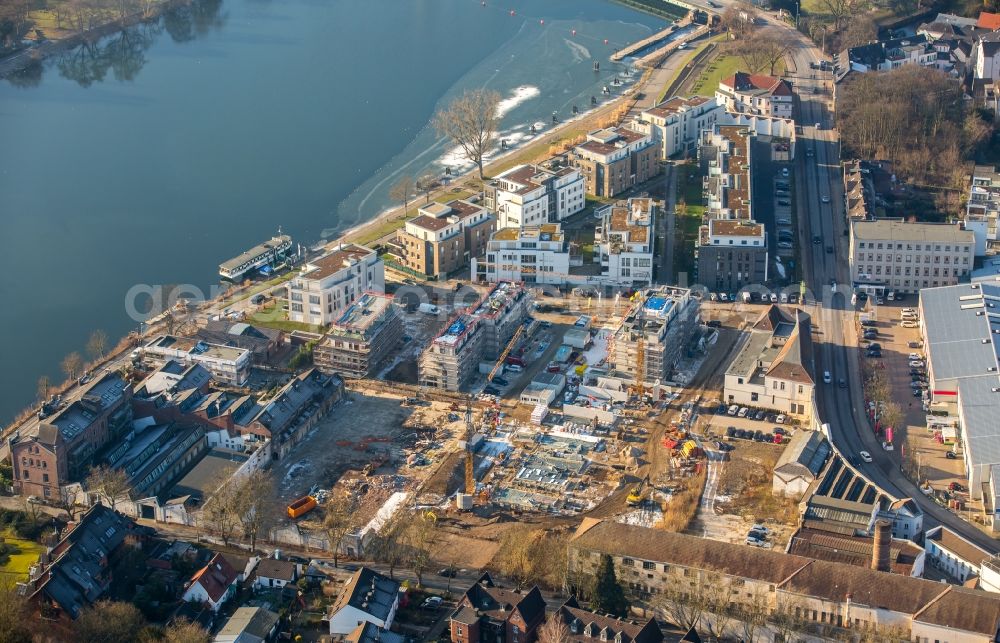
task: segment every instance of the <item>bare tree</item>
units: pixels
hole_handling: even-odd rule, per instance
[[[427,173],[429,174],[424,174],[417,178],[415,185],[416,189],[423,193],[425,200],[425,204],[429,202],[431,193],[438,182],[434,175]]]
[[[569,629],[565,622],[557,611],[555,614],[549,615],[544,624],[538,630],[538,643],[567,643],[570,639],[570,634]]]
[[[750,73],[758,73],[767,70],[770,75],[775,75],[777,66],[791,50],[792,41],[781,39],[768,35],[759,35],[752,38],[739,41],[731,44],[730,47],[733,52],[747,67]]]
[[[104,643],[132,643],[139,640],[139,636],[146,623],[142,614],[135,606],[130,603],[106,600],[102,600],[82,610],[79,617],[73,624],[73,630],[80,640],[89,641],[100,641]]]
[[[776,600],[775,608],[772,612],[768,621],[778,638],[783,641],[791,641],[796,633],[802,630],[805,622],[802,616],[803,606],[795,599],[779,594]]]
[[[755,588],[748,597],[736,605],[733,615],[739,624],[738,628],[740,637],[745,641],[752,642],[766,625],[769,607],[767,594]]]
[[[410,515],[404,535],[404,540],[407,550],[407,564],[417,577],[418,586],[422,586],[423,573],[427,570],[431,563],[431,554],[437,534],[436,529],[437,516],[431,511],[423,512],[418,511]]]
[[[117,502],[123,495],[127,495],[130,487],[127,475],[124,470],[101,465],[102,466],[91,468],[86,480],[86,485],[88,490],[97,492],[102,496],[112,509],[117,510]]]
[[[841,36],[840,45],[842,49],[847,49],[864,45],[872,41],[877,39],[877,26],[872,18],[867,15],[854,15],[850,20],[846,28]]]
[[[16,582],[12,579],[0,576],[0,641],[15,643],[28,643],[32,642],[31,621],[28,614],[26,600],[18,591]]]
[[[880,417],[882,425],[888,427],[892,427],[897,430],[903,421],[904,417],[899,404],[893,401],[886,401],[881,412]]]
[[[200,626],[186,619],[182,618],[174,621],[165,628],[162,640],[163,643],[208,643],[211,639],[207,631]]]
[[[80,373],[83,365],[83,360],[78,352],[71,352],[65,357],[61,363],[61,368],[65,375],[71,380],[75,380]]]
[[[500,119],[499,112],[500,94],[494,91],[478,89],[469,91],[453,101],[445,108],[435,114],[431,123],[439,134],[449,138],[460,147],[465,158],[477,166],[480,179],[484,179],[483,166],[483,159],[493,148]]]
[[[414,196],[414,179],[408,175],[402,175],[390,189],[389,195],[393,200],[401,202],[403,206],[404,216],[405,216],[410,199]]]
[[[244,537],[249,539],[251,550],[255,551],[258,537],[264,530],[271,517],[267,514],[267,507],[272,487],[271,477],[263,470],[257,469],[236,482],[236,492],[235,505]]]
[[[92,359],[98,360],[104,357],[107,345],[107,336],[105,332],[100,329],[93,331],[87,343],[86,348]]]
[[[756,18],[756,9],[747,3],[735,3],[727,6],[720,18],[720,23],[728,32],[733,40],[741,40],[749,36],[753,29]]]
[[[51,386],[50,378],[46,375],[39,376],[37,383],[37,395],[39,400],[43,402],[48,399]]]
[[[827,13],[833,18],[835,30],[839,30],[847,19],[866,10],[868,4],[866,0],[820,0],[820,6],[826,9]]]
[[[375,540],[371,552],[375,559],[388,565],[389,576],[394,579],[395,568],[405,561],[405,547],[403,542],[408,514],[404,512],[398,512],[386,522],[378,532],[378,536]]]
[[[241,523],[237,510],[241,504],[238,497],[239,490],[238,485],[232,481],[224,481],[220,479],[215,491],[202,508],[202,518],[208,528],[220,536],[223,540],[224,545],[228,545]]]
[[[339,563],[339,557],[342,547],[342,541],[354,525],[354,515],[357,508],[357,497],[346,492],[342,494],[333,495],[329,498],[324,506],[325,513],[323,526],[328,537],[334,560],[334,566],[337,567]]]

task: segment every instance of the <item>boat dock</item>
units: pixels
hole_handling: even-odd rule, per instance
[[[244,275],[256,269],[270,265],[287,252],[292,246],[292,238],[287,235],[279,234],[268,241],[258,245],[221,264],[218,272],[222,278],[235,282],[240,280]]]
[[[686,17],[669,25],[664,29],[648,37],[631,44],[613,53],[609,60],[616,62],[621,60],[626,57],[632,56],[644,49],[652,46],[659,41],[663,41],[669,39],[674,32],[690,23]]]

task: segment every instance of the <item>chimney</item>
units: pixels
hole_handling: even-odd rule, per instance
[[[886,520],[878,520],[875,524],[872,559],[871,568],[877,571],[889,572],[891,570],[890,557],[890,548],[892,539],[891,530],[891,523]]]

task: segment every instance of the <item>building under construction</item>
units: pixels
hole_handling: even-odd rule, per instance
[[[403,334],[403,324],[397,307],[390,296],[374,293],[365,293],[338,318],[332,324],[330,330],[314,348],[313,356],[315,365],[322,371],[352,378],[364,378],[372,375],[376,366],[396,348]]]
[[[444,331],[434,339],[421,356],[418,365],[419,385],[453,391],[461,390],[478,370],[480,362],[495,362],[528,316],[530,300],[526,291],[522,286],[508,282],[499,282],[472,308],[452,318]]]
[[[662,286],[637,293],[630,309],[609,342],[609,362],[618,376],[628,381],[634,381],[649,385],[671,381],[677,362],[683,357],[697,322],[697,301],[691,297],[690,290],[676,287]]]

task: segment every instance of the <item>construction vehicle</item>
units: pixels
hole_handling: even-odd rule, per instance
[[[626,504],[631,507],[635,507],[641,505],[646,499],[647,494],[645,489],[648,479],[649,478],[644,478],[632,489],[626,499]]]

